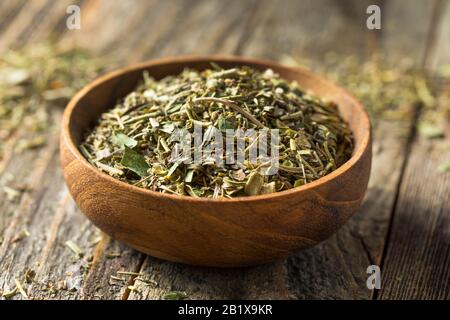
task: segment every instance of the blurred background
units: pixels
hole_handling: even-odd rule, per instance
[[[103,56],[112,56],[122,61],[135,61],[164,55],[210,53],[243,54],[278,59],[284,54],[319,59],[330,50],[345,54],[353,54],[366,57],[376,50],[390,53],[391,59],[394,53],[407,56],[422,64],[440,39],[449,36],[447,1],[393,0],[380,1],[326,0],[313,1],[271,0],[240,1],[198,0],[145,1],[131,0],[116,2],[96,0],[70,1],[56,1],[34,0],[30,1],[8,1],[1,4],[0,47],[4,49],[40,41],[50,36],[57,41],[72,41],[85,46]],[[368,5],[377,4],[381,9],[381,30],[369,30],[366,26],[366,21],[369,16],[366,12]],[[69,14],[65,12],[71,4],[80,7],[81,29],[68,30],[67,25]],[[440,48],[440,52],[428,57],[427,63],[433,66],[441,62],[448,62],[449,48]],[[432,31],[439,28],[441,32]]]
[[[450,295],[449,213],[450,209],[450,85],[450,0],[229,0],[127,0],[117,1],[95,0],[11,0],[0,2],[0,299],[48,298],[95,299],[227,298],[314,299],[448,299]],[[58,138],[60,122],[64,106],[77,90],[101,73],[135,62],[173,55],[214,53],[266,58],[292,66],[309,68],[325,75],[345,87],[361,100],[371,115],[374,135],[372,176],[363,208],[333,237],[321,244],[282,261],[259,267],[233,270],[220,270],[189,267],[162,261],[139,253],[103,235],[78,211],[66,189],[58,164]],[[368,265],[380,265],[383,279],[381,290],[369,290],[366,285]],[[377,5],[380,10],[380,29],[369,29],[367,23],[373,12],[367,12],[369,5]]]

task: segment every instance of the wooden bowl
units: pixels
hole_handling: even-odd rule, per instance
[[[271,62],[240,57],[198,56],[160,59],[127,67],[100,77],[76,94],[65,109],[61,138],[61,163],[68,188],[80,209],[92,222],[106,233],[138,250],[159,258],[195,265],[227,267],[259,264],[290,255],[299,250],[316,244],[332,235],[359,207],[367,188],[371,164],[371,128],[368,116],[362,105],[343,89],[308,71],[279,65]],[[229,199],[207,199],[172,195],[147,190],[130,185],[115,179],[95,168],[81,154],[78,147],[86,132],[95,125],[100,114],[113,106],[118,98],[122,97],[132,90],[141,78],[144,70],[156,78],[179,73],[186,67],[202,70],[210,66],[209,61],[214,61],[225,68],[242,65],[246,65],[259,69],[271,68],[285,79],[296,80],[302,87],[337,103],[342,116],[349,124],[354,134],[355,148],[351,159],[330,174],[306,185],[278,193]]]

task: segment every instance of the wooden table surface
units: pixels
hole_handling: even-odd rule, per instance
[[[58,133],[49,133],[46,147],[26,151],[20,156],[9,155],[0,160],[3,172],[25,181],[32,189],[22,195],[18,203],[10,203],[3,192],[0,196],[0,291],[14,288],[14,277],[21,277],[27,268],[35,270],[37,283],[25,285],[28,297],[38,299],[158,299],[171,291],[184,291],[193,299],[450,299],[450,173],[436,174],[435,166],[450,158],[447,140],[430,141],[417,135],[415,125],[424,112],[417,111],[411,118],[404,121],[407,134],[401,137],[393,135],[396,124],[381,120],[374,130],[374,149],[373,166],[368,192],[362,208],[347,224],[328,240],[282,261],[253,268],[229,269],[198,268],[167,262],[144,255],[102,234],[77,209],[66,188],[58,164]],[[147,1],[133,0],[110,1],[90,0],[19,0],[0,2],[0,50],[41,41],[51,35],[62,41],[74,41],[87,47],[101,57],[113,56],[122,65],[151,58],[171,55],[219,53],[261,57],[278,60],[284,55],[308,59],[319,64],[327,51],[356,55],[363,59],[378,51],[390,61],[407,56],[419,67],[426,66],[432,73],[438,65],[450,62],[450,1],[398,0],[378,1],[382,9],[382,31],[371,31],[365,27],[367,6],[376,1],[290,0],[234,0],[230,1],[208,0]],[[82,30],[66,29],[66,9],[71,3],[81,6]],[[368,265],[381,266],[382,281],[381,290],[370,291],[366,285]],[[64,244],[68,239],[77,244],[93,260],[77,259]],[[119,270],[140,273],[139,277],[122,275],[127,281],[117,283],[111,279]],[[57,290],[57,284],[65,279],[75,290]],[[20,241],[10,241],[26,227],[30,235]],[[57,121],[61,115],[58,111],[55,115]],[[19,293],[14,299],[24,298]]]

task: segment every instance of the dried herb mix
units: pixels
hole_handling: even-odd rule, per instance
[[[337,107],[334,103],[323,101],[304,91],[294,82],[288,82],[269,69],[263,72],[244,66],[224,70],[214,63],[211,68],[200,72],[188,68],[178,75],[156,80],[144,73],[142,84],[122,99],[110,110],[102,114],[97,126],[87,136],[80,149],[87,159],[100,170],[122,181],[154,191],[197,197],[233,197],[271,193],[289,189],[306,184],[330,173],[349,159],[353,150],[353,137],[348,126],[339,115]],[[201,164],[175,161],[171,156],[178,143],[173,137],[175,131],[182,129],[192,134],[196,126],[201,126],[204,134],[202,146],[211,141],[206,138],[209,132],[220,130],[225,140],[228,131],[272,129],[278,129],[279,137],[278,150],[278,169],[275,174],[267,175],[261,174],[261,167],[268,164],[248,162],[229,163],[224,160],[222,165],[203,157]],[[258,134],[253,139],[245,138],[245,156],[249,153],[249,147],[258,143],[262,136]],[[196,146],[194,142],[190,152],[194,152]],[[236,144],[232,150],[241,150]]]

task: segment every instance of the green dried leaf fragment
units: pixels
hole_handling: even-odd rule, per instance
[[[175,125],[172,123],[165,123],[160,130],[166,133],[171,134],[175,129]]]
[[[438,171],[442,173],[449,172],[450,170],[450,161],[446,161],[448,162],[441,163],[438,167]]]
[[[188,185],[185,186],[185,187],[188,194],[193,197],[200,197],[204,195],[205,191],[201,189],[193,188],[192,186]]]
[[[444,132],[441,127],[432,123],[428,122],[420,122],[418,126],[419,134],[423,137],[429,139],[439,138],[444,137]]]
[[[65,242],[65,245],[76,254],[77,257],[80,258],[84,256],[84,254],[82,250],[78,247],[78,245],[71,240],[69,240]]]
[[[30,79],[30,75],[29,71],[25,69],[13,68],[5,68],[1,70],[0,71],[0,84],[13,85],[19,85]]]
[[[304,183],[304,181],[302,180],[296,180],[294,184],[294,187],[298,187],[303,185]]]
[[[134,148],[138,143],[135,139],[131,138],[124,134],[119,132],[113,132],[112,136],[110,137],[110,141],[115,145],[121,148],[122,148],[125,146],[129,147],[130,148]]]
[[[269,182],[271,183],[264,184],[261,189],[261,193],[259,194],[268,194],[276,192],[276,186],[275,182]]]
[[[164,300],[183,300],[187,298],[189,298],[188,297],[187,293],[178,291],[173,291],[166,293],[163,297]]]
[[[254,171],[256,172],[251,173],[249,177],[245,186],[244,190],[247,195],[256,195],[260,194],[264,183],[264,176],[260,174],[261,173]]]
[[[6,298],[4,299],[9,299],[15,296],[18,292],[18,288],[16,286],[15,288],[9,291],[7,291],[3,292],[2,297]]]
[[[18,190],[11,188],[7,186],[5,186],[4,185],[3,190],[6,194],[8,200],[10,201],[14,201],[18,199],[21,195],[21,192]]]
[[[191,183],[193,178],[194,172],[194,170],[189,170],[186,174],[185,178],[185,182],[187,183]]]
[[[222,116],[220,116],[218,120],[218,126],[219,130],[223,132],[227,130],[228,129],[234,129],[234,127],[233,123],[227,120]]]
[[[122,157],[121,164],[123,166],[139,175],[140,177],[144,177],[147,175],[147,171],[150,167],[149,166],[145,160],[144,156],[137,152],[126,146],[125,147],[124,152]]]
[[[179,165],[179,162],[174,162],[176,163],[173,163],[171,167],[169,169],[167,173],[168,178],[169,177],[173,175],[172,174],[175,172]]]

